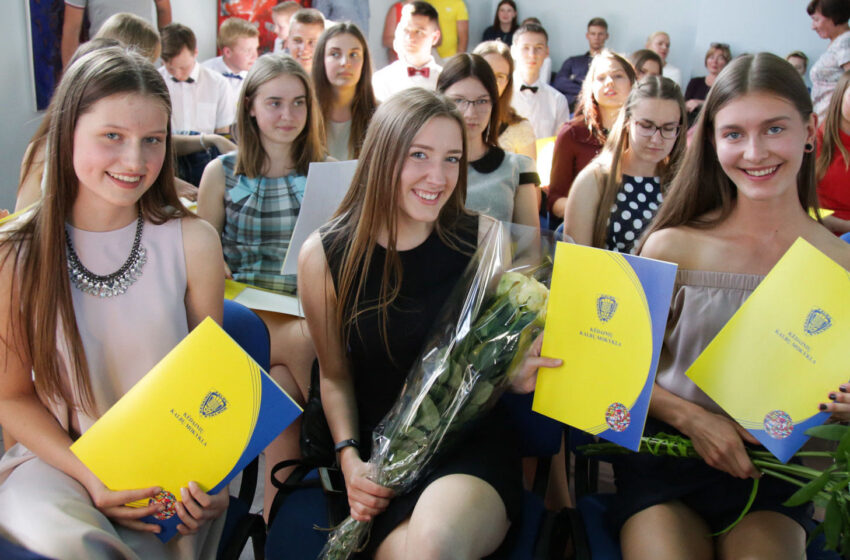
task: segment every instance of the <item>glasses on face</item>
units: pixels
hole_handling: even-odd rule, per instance
[[[490,108],[491,100],[488,98],[482,98],[474,100],[464,99],[466,98],[457,97],[450,100],[457,106],[459,111],[464,112],[471,106],[476,111],[483,111]]]
[[[636,131],[640,136],[649,138],[653,136],[656,131],[660,132],[662,138],[667,139],[675,139],[678,135],[680,127],[678,124],[668,124],[659,126],[649,121],[634,121]]]

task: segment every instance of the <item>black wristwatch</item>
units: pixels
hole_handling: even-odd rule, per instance
[[[359,449],[359,442],[355,439],[346,439],[335,444],[334,450],[337,454],[345,448],[351,446]]]

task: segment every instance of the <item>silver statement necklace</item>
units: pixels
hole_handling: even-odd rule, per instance
[[[114,273],[107,275],[96,275],[83,265],[75,251],[69,234],[66,228],[65,234],[67,253],[68,270],[72,284],[84,293],[103,298],[116,296],[125,293],[128,289],[141,275],[141,270],[146,261],[146,250],[141,244],[144,220],[140,211],[137,223],[134,242],[129,256],[122,266]]]

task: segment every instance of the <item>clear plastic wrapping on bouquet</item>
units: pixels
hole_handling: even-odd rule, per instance
[[[554,245],[551,234],[524,226],[495,222],[481,241],[465,272],[440,312],[396,402],[375,430],[370,462],[374,467],[374,481],[403,494],[426,472],[434,455],[452,442],[462,428],[489,411],[514,378],[524,357],[544,324]],[[368,533],[369,524],[355,521],[350,517],[333,531],[320,558],[347,558],[358,549]]]

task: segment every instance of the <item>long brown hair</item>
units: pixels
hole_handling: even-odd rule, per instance
[[[636,79],[635,71],[630,62],[620,55],[612,51],[605,49],[595,56],[591,63],[577,99],[574,116],[582,118],[591,135],[601,143],[606,142],[606,134],[603,127],[598,102],[593,96],[592,85],[600,66],[606,61],[612,61],[619,65],[626,74],[632,86],[634,86]]]
[[[669,100],[676,102],[679,108],[679,132],[669,155],[656,166],[663,193],[672,178],[677,164],[684,152],[686,141],[686,112],[684,100],[679,86],[669,78],[649,75],[633,87],[616,121],[601,152],[594,162],[601,171],[601,192],[600,201],[597,207],[592,240],[592,246],[604,248],[610,216],[609,209],[614,203],[622,181],[622,156],[629,147],[629,127],[632,121],[631,117],[638,103],[644,100],[654,99]]]
[[[12,256],[20,301],[20,314],[13,314],[12,320],[15,331],[26,337],[24,347],[32,364],[36,389],[40,394],[52,399],[61,398],[70,405],[91,413],[96,412],[86,358],[73,308],[65,248],[65,224],[71,212],[79,187],[73,164],[74,149],[73,140],[78,119],[92,109],[99,100],[115,95],[138,94],[157,100],[167,113],[168,123],[164,161],[159,175],[138,202],[143,217],[155,224],[189,215],[177,197],[174,185],[173,153],[170,132],[171,103],[167,87],[162,77],[152,64],[139,55],[117,47],[96,50],[80,58],[68,67],[54,95],[54,108],[46,139],[47,160],[45,164],[46,182],[44,196],[29,215],[11,224],[0,242],[7,256]],[[62,342],[70,349],[72,373],[79,394],[71,395],[62,381],[60,359],[56,349]],[[56,335],[60,325],[65,339],[60,341]]]
[[[725,220],[733,210],[737,196],[736,186],[723,170],[719,162],[714,145],[715,116],[727,103],[747,93],[762,92],[785,99],[795,107],[805,122],[813,112],[811,98],[799,73],[785,60],[771,53],[761,53],[739,56],[724,68],[711,88],[693,129],[693,133],[682,162],[669,188],[664,202],[644,238],[656,230],[686,225],[698,228],[710,228]],[[806,210],[817,206],[814,153],[804,153],[800,170],[797,175],[797,191],[800,204]]]
[[[514,62],[509,46],[499,40],[481,42],[474,48],[473,53],[484,57],[489,54],[495,54],[500,56],[509,64],[508,80],[505,88],[499,98],[499,108],[498,112],[499,122],[499,130],[510,125],[516,124],[524,120],[515,110],[512,105]]]
[[[461,171],[456,187],[443,207],[435,224],[435,232],[447,246],[471,253],[475,248],[465,246],[459,227],[467,220],[458,220],[468,213],[464,208],[467,186],[467,146],[464,120],[452,102],[440,95],[420,88],[410,88],[392,96],[378,107],[367,133],[351,186],[328,227],[335,241],[329,250],[341,255],[341,265],[336,284],[337,294],[336,318],[341,330],[342,339],[347,340],[359,314],[377,310],[381,317],[380,328],[385,344],[388,338],[386,330],[387,310],[399,294],[402,277],[401,262],[396,248],[398,193],[402,169],[415,135],[431,120],[439,117],[453,119],[460,128],[463,140],[463,154],[459,163]],[[360,302],[366,280],[366,264],[371,261],[379,234],[386,230],[388,237],[378,301]]]
[[[456,83],[467,78],[477,79],[487,91],[491,102],[491,111],[488,125],[482,133],[482,139],[485,145],[493,147],[498,145],[500,101],[498,93],[498,88],[493,70],[481,55],[467,53],[459,53],[448,60],[440,73],[435,89],[440,93],[445,94],[446,90]]]
[[[298,62],[288,54],[264,54],[257,59],[245,79],[238,99],[236,129],[239,142],[236,165],[234,172],[252,178],[263,174],[270,162],[271,157],[280,157],[280,154],[268,154],[262,144],[260,132],[255,118],[250,113],[259,88],[265,83],[282,75],[292,75],[301,81],[305,90],[307,113],[305,125],[290,147],[291,155],[296,173],[306,176],[311,162],[324,160],[326,154],[324,140],[324,130],[321,113],[318,108],[310,78]]]
[[[324,117],[326,126],[330,123],[330,113],[334,97],[333,88],[327,77],[324,62],[327,41],[338,35],[348,34],[354,37],[360,43],[363,54],[363,66],[351,106],[351,126],[348,145],[349,151],[355,160],[359,156],[365,134],[377,104],[372,85],[372,64],[368,44],[360,29],[354,24],[348,21],[336,24],[323,32],[318,41],[313,59],[312,74],[319,106]]]
[[[832,94],[823,126],[823,140],[816,161],[816,178],[818,182],[823,179],[833,160],[836,147],[839,150],[844,161],[845,171],[850,170],[850,154],[842,142],[840,134],[841,128],[843,99],[850,82],[850,71],[845,71],[839,80]]]

